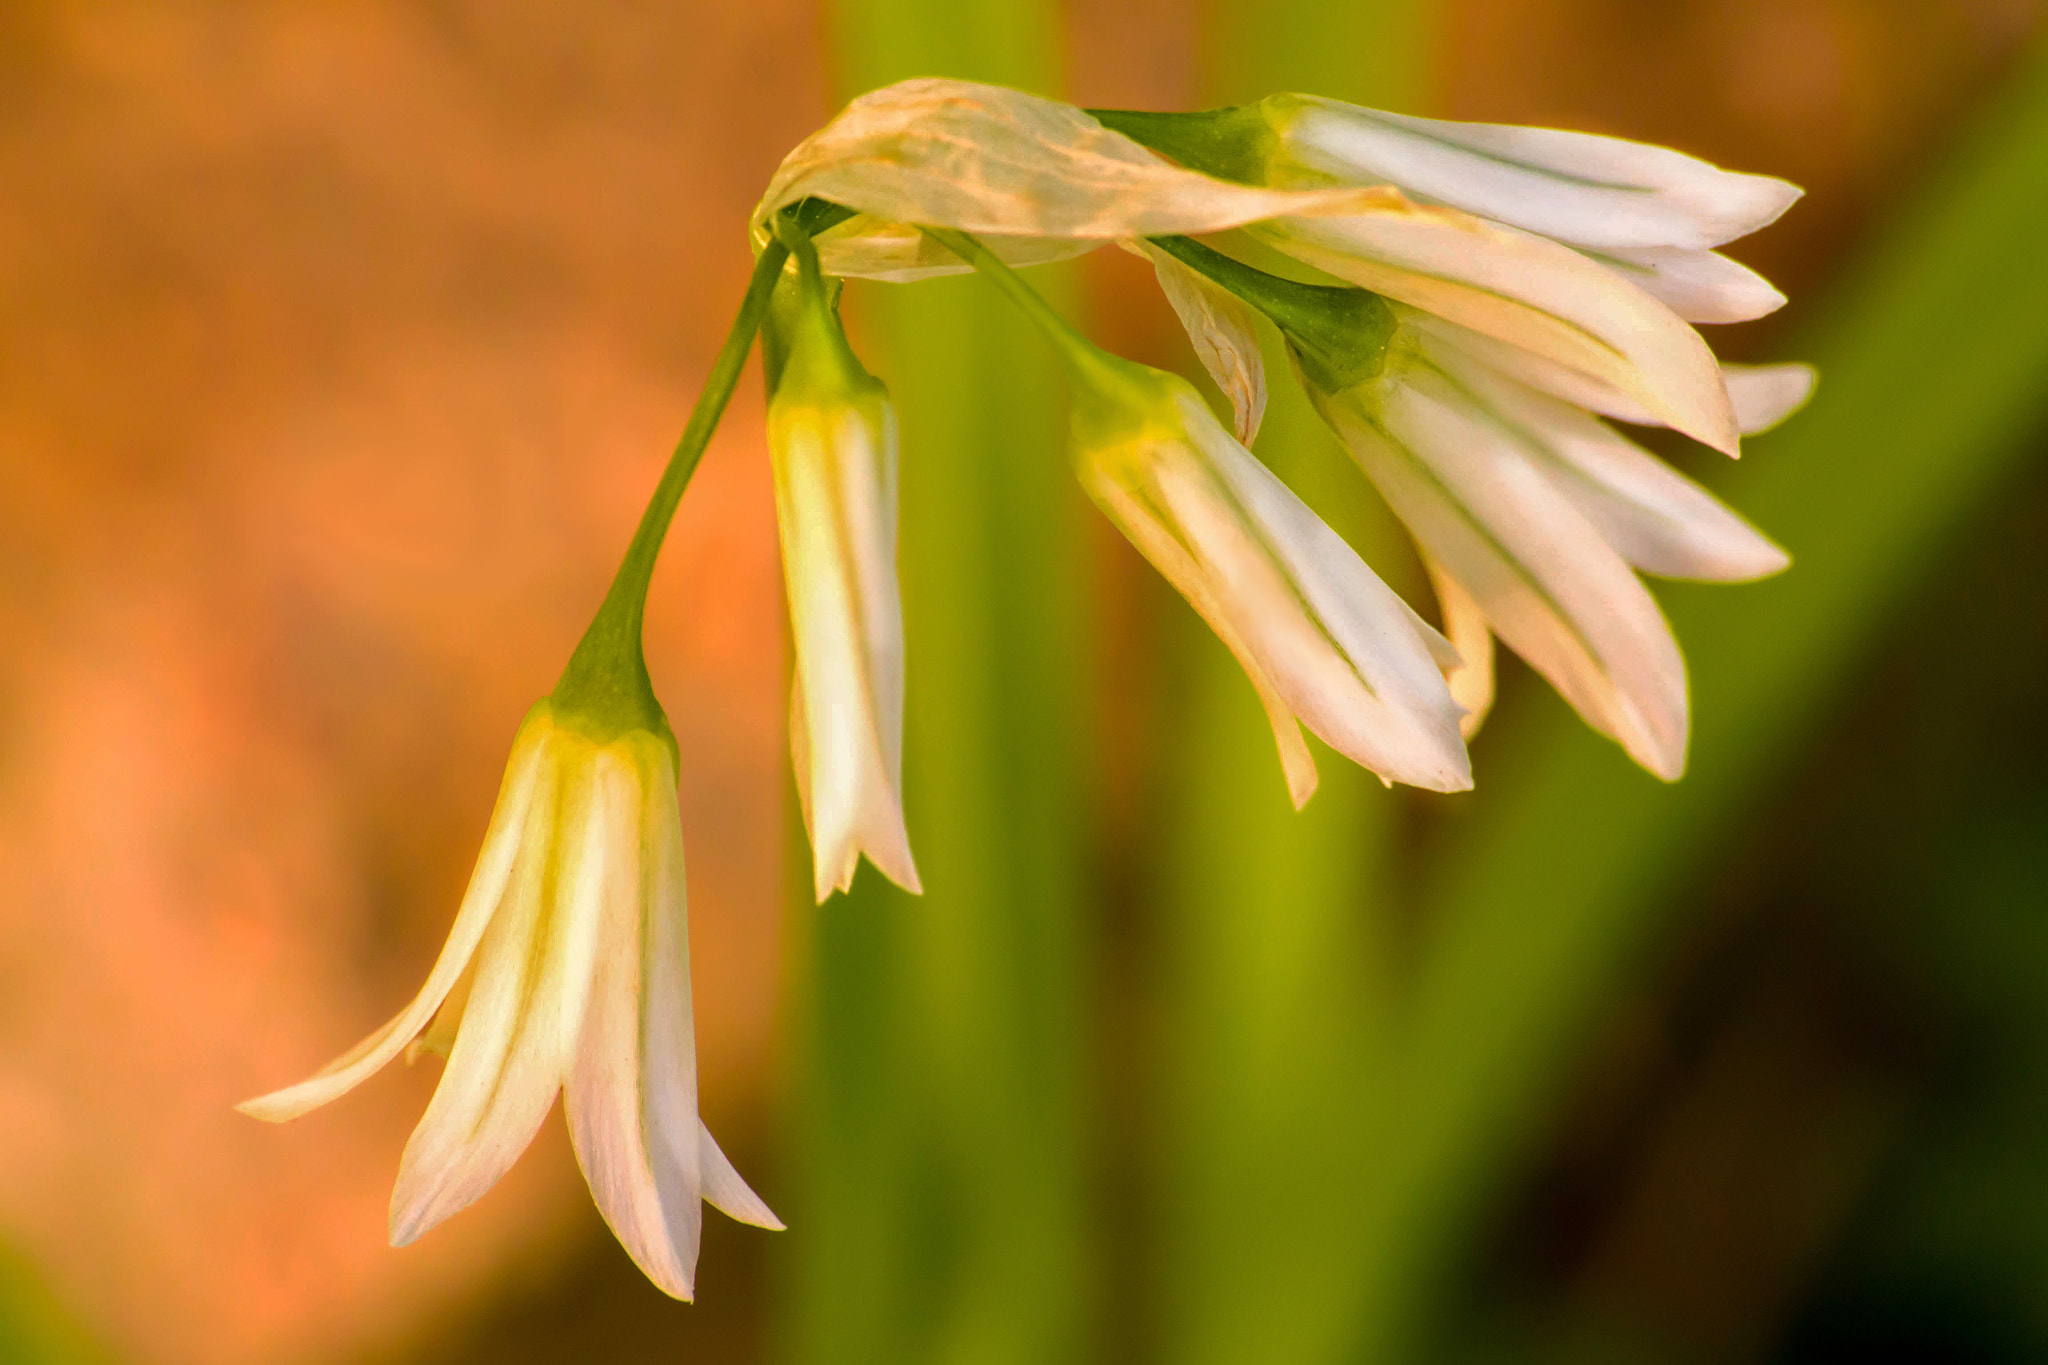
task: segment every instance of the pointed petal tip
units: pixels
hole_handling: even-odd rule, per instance
[[[298,1117],[304,1111],[292,1105],[278,1103],[278,1097],[286,1092],[274,1092],[269,1094],[242,1101],[232,1105],[235,1111],[261,1121],[269,1123],[282,1123]]]

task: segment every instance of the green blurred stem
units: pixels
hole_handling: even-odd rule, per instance
[[[638,525],[603,603],[569,660],[551,696],[563,708],[628,726],[663,729],[659,708],[655,704],[642,650],[645,604],[655,564],[679,503],[733,394],[789,252],[781,240],[769,241],[757,260],[737,314],[718,353],[695,406]]]
[[[1099,387],[1112,387],[1122,375],[1118,364],[1085,338],[1020,277],[1016,271],[968,233],[927,227],[920,230],[952,251],[1007,296],[1042,330],[1071,368]]]

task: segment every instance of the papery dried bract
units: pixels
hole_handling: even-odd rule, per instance
[[[1058,258],[1061,243],[1097,245],[1135,237],[1215,232],[1267,217],[1344,211],[1355,198],[1348,191],[1268,189],[1235,184],[1178,167],[1072,106],[996,86],[945,79],[906,80],[862,96],[785,157],[754,215],[756,239],[765,240],[773,213],[810,196],[855,209],[867,218],[823,233],[818,244],[827,274],[905,279],[950,268],[942,255],[911,243],[907,230],[928,225],[972,233],[1008,262]]]
[[[1152,263],[1162,291],[1188,335],[1196,355],[1233,409],[1235,438],[1249,448],[1260,429],[1267,401],[1266,371],[1254,311],[1233,294],[1150,243],[1138,243],[1137,252]]]

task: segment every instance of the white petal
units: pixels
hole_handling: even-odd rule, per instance
[[[1229,183],[1175,166],[1071,106],[995,86],[943,79],[908,80],[864,95],[788,154],[753,216],[757,241],[770,214],[812,195],[860,211],[881,223],[930,225],[982,235],[1105,242],[1122,238],[1217,231],[1276,214],[1326,212],[1350,199],[1346,190],[1273,190]]]
[[[1377,207],[1339,218],[1286,220],[1256,226],[1253,232],[1298,259],[1354,284],[1525,350],[1623,393],[1667,424],[1715,448],[1734,453],[1739,443],[1734,416],[1716,361],[1698,334],[1656,299],[1579,253],[1537,236],[1493,225],[1452,209],[1415,206],[1394,191],[1382,191]]]
[[[681,1299],[691,1298],[701,1223],[701,1174],[696,1144],[677,1138],[697,1131],[696,1079],[687,946],[687,916],[674,776],[665,753],[645,752],[630,771],[622,764],[608,778],[616,785],[615,808],[634,816],[612,822],[597,954],[587,1014],[564,1088],[564,1107],[575,1151],[598,1208],[636,1264],[661,1290]]]
[[[904,650],[896,568],[896,432],[893,408],[877,394],[871,402],[820,405],[779,392],[769,415],[777,507],[796,655],[792,750],[807,774],[800,780],[814,854],[814,888],[819,900],[849,887],[862,852],[898,885],[920,891],[900,802]]]
[[[1444,791],[1469,787],[1469,768],[1456,731],[1456,710],[1414,617],[1343,541],[1217,423],[1190,385],[1168,378],[1179,421],[1125,447],[1079,452],[1082,481],[1122,530],[1185,595],[1245,666],[1268,709],[1297,805],[1312,791],[1312,768],[1289,713],[1343,754],[1387,779]]]
[[[1769,430],[1799,410],[1810,399],[1817,382],[1817,373],[1811,366],[1797,363],[1759,366],[1725,365],[1724,370],[1731,399],[1744,434],[1756,434]]]
[[[1759,274],[1726,256],[1711,251],[1661,247],[1642,248],[1609,248],[1587,253],[1671,308],[1679,317],[1690,323],[1719,324],[1749,321],[1766,316],[1784,305],[1786,297]]]
[[[1161,518],[1162,505],[1153,488],[1140,491],[1084,462],[1080,470],[1082,482],[1102,510],[1165,579],[1183,595],[1237,660],[1251,682],[1272,727],[1290,797],[1297,810],[1305,806],[1319,785],[1319,775],[1297,720],[1260,652],[1255,651],[1239,629],[1236,605],[1226,599],[1209,566],[1198,561],[1186,540]],[[1274,599],[1276,613],[1298,613],[1298,606],[1282,585],[1276,585],[1269,572],[1247,584],[1241,575],[1236,590],[1240,597],[1251,594],[1255,582]]]
[[[1579,132],[1413,118],[1311,97],[1291,96],[1280,120],[1284,150],[1306,167],[1354,181],[1397,184],[1412,194],[1562,240],[1601,247],[1667,246],[1709,249],[1759,229],[1779,217],[1802,193],[1795,185],[1769,177],[1728,172],[1668,148]]]
[[[1636,425],[1666,425],[1641,405],[1607,384],[1530,352],[1421,311],[1396,306],[1404,327],[1448,343],[1527,385],[1597,413]],[[1769,429],[1802,407],[1816,386],[1817,374],[1811,366],[1797,363],[1761,366],[1722,364],[1722,376],[1741,435],[1753,435]]]
[[[395,1018],[306,1081],[239,1104],[238,1110],[265,1121],[278,1122],[295,1118],[342,1095],[388,1064],[425,1028],[464,973],[505,893],[518,851],[530,825],[535,789],[551,787],[552,775],[546,740],[552,724],[538,711],[521,727],[473,875],[444,947],[420,992]]]
[[[777,1231],[784,1230],[785,1225],[739,1175],[707,1129],[700,1124],[700,1166],[702,1174],[704,1200],[736,1220],[754,1226]]]
[[[1639,569],[1669,577],[1710,581],[1746,581],[1779,572],[1790,562],[1784,552],[1706,490],[1581,409],[1521,385],[1450,346],[1429,346],[1431,359],[1479,398],[1499,422],[1514,429],[1526,453],[1539,461],[1556,485],[1629,563]]]
[[[1260,532],[1324,635],[1338,646],[1351,677],[1364,684],[1365,698],[1358,697],[1354,683],[1339,690],[1305,686],[1304,672],[1284,672],[1279,677],[1281,691],[1306,725],[1338,750],[1388,779],[1444,792],[1470,787],[1469,763],[1457,731],[1457,714],[1428,641],[1435,634],[1371,570],[1357,554],[1260,461],[1221,432],[1203,409],[1189,413],[1189,424],[1218,473]]]
[[[1383,379],[1334,399],[1319,394],[1317,401],[1380,491],[1429,554],[1479,602],[1493,631],[1546,676],[1593,727],[1618,739],[1643,766],[1670,780],[1683,771],[1688,722],[1684,668],[1669,629],[1653,601],[1628,567],[1556,487],[1514,433],[1440,371],[1412,353],[1400,356]]]
[[[1248,448],[1256,437],[1267,402],[1265,366],[1254,312],[1242,300],[1158,248],[1140,240],[1136,247],[1153,265],[1162,290],[1187,333],[1198,358],[1233,408],[1236,439]]]
[[[1424,555],[1424,564],[1437,599],[1445,633],[1460,658],[1446,669],[1446,680],[1453,698],[1466,713],[1460,720],[1461,735],[1468,741],[1478,732],[1491,708],[1495,694],[1494,641],[1480,604],[1433,559]]]
[[[535,792],[540,827],[524,838],[505,901],[479,946],[475,981],[443,1078],[404,1152],[391,1203],[390,1235],[393,1246],[405,1245],[488,1190],[526,1148],[562,1085],[588,992],[603,892],[612,791],[596,778],[591,755],[572,751],[588,742],[558,733],[555,743],[568,746],[555,789]]]

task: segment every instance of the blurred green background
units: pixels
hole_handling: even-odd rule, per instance
[[[0,593],[0,850],[21,872],[0,955],[0,1361],[749,1361],[812,1364],[2011,1361],[2048,1358],[2048,193],[2048,60],[2032,0],[1129,0],[880,0],[604,8],[443,2],[418,6],[17,6],[0,23]],[[598,589],[740,289],[744,214],[779,153],[855,92],[924,73],[994,80],[1095,105],[1191,108],[1293,88],[1416,112],[1589,128],[1663,142],[1810,187],[1786,221],[1736,249],[1793,296],[1780,316],[1709,336],[1728,358],[1817,363],[1815,404],[1731,465],[1673,443],[1666,452],[1791,549],[1794,569],[1761,586],[1658,585],[1693,671],[1693,769],[1670,788],[1632,768],[1511,659],[1464,797],[1393,791],[1323,751],[1321,793],[1295,815],[1252,692],[1221,647],[1086,506],[1062,464],[1059,377],[1036,338],[973,278],[848,290],[856,342],[902,412],[908,819],[928,894],[908,898],[864,870],[852,895],[811,907],[781,743],[783,667],[757,398],[734,409],[666,556],[649,653],[683,746],[707,1114],[791,1230],[774,1238],[710,1218],[696,1306],[672,1305],[639,1278],[584,1204],[559,1135],[418,1256],[382,1248],[381,1197],[430,1073],[388,1084],[356,1114],[256,1133],[225,1121],[224,1104],[320,1059],[387,1012],[439,940],[521,700],[542,690]],[[1277,394],[1258,449],[1398,587],[1427,604],[1412,552],[1298,400]],[[1195,372],[1141,265],[1107,254],[1034,277],[1106,346]]]

